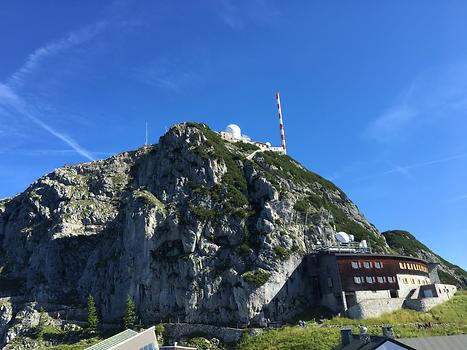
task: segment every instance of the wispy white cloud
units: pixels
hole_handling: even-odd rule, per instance
[[[459,154],[441,158],[435,159],[427,161],[410,164],[405,166],[393,165],[391,169],[377,173],[370,174],[362,177],[357,178],[354,180],[365,180],[369,179],[397,173],[404,175],[406,177],[412,178],[410,171],[416,169],[425,167],[453,161],[467,158],[467,153],[463,153]]]
[[[13,111],[15,113],[24,117],[28,120],[33,122],[45,131],[63,142],[80,155],[89,160],[95,160],[93,154],[80,145],[77,141],[65,133],[56,129],[39,117],[39,109],[17,93],[21,88],[36,71],[40,70],[42,64],[47,60],[71,48],[85,43],[94,38],[108,26],[108,21],[102,20],[71,33],[60,39],[51,42],[37,49],[29,55],[24,64],[6,80],[6,83],[0,83],[0,106],[3,114]]]
[[[413,128],[424,124],[459,115],[466,116],[467,112],[467,64],[455,64],[422,74],[411,82],[408,88],[396,99],[396,103],[389,107],[378,116],[366,127],[364,134],[371,139],[385,143],[393,142],[397,138],[409,133]]]
[[[232,1],[234,0],[216,0],[215,4],[219,18],[232,30],[242,30],[247,26],[251,24],[260,25],[264,25],[268,23],[273,23],[274,19],[279,15],[279,12],[275,6],[270,2],[262,0]]]
[[[462,194],[464,195],[460,195],[450,199],[449,202],[455,202],[460,201],[467,200],[467,194]]]
[[[12,88],[16,89],[23,85],[28,76],[34,73],[46,59],[56,55],[72,47],[85,43],[93,38],[109,25],[109,21],[102,20],[84,27],[74,32],[72,32],[60,39],[49,43],[37,49],[29,55],[22,67],[21,67],[11,75],[6,84]]]
[[[222,0],[218,2],[219,9],[218,13],[223,22],[232,29],[236,30],[243,29],[244,25],[244,21],[240,15],[240,12],[237,6],[230,0]]]
[[[134,69],[133,76],[135,79],[148,85],[167,90],[177,91],[185,87],[196,85],[199,80],[199,76],[185,64],[183,64],[176,59],[164,58],[155,60]]]
[[[72,149],[22,149],[9,148],[5,149],[0,149],[0,154],[12,154],[26,156],[64,156],[76,154],[76,151]],[[110,156],[114,155],[116,153],[112,152],[92,151],[88,151],[93,157]]]
[[[0,96],[0,104],[2,104],[12,108],[19,114],[33,122],[47,132],[59,139],[65,143],[78,153],[84,157],[90,160],[95,160],[93,156],[85,149],[77,143],[74,139],[67,135],[55,129],[46,123],[42,120],[38,118],[28,111],[28,104],[18,96],[6,85],[2,84],[3,93]]]
[[[410,167],[397,165],[398,164],[391,163],[392,168],[391,171],[395,172],[393,173],[398,173],[403,176],[409,179],[413,179],[413,177],[410,172],[409,170],[411,169]]]

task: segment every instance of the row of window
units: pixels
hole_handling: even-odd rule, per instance
[[[394,283],[396,282],[396,278],[391,276],[376,276],[378,277],[372,276],[365,276],[367,277],[359,276],[355,276],[353,281],[357,284],[368,283],[368,284],[379,283],[383,284],[384,283]]]
[[[426,272],[427,274],[428,270],[427,267],[423,265],[417,263],[413,263],[399,262],[399,265],[400,269],[416,270],[417,271]]]
[[[400,278],[401,282],[405,284],[416,284],[427,285],[431,283],[429,281],[425,279],[411,278],[407,278],[403,277],[405,278]]]
[[[383,267],[383,263],[380,261],[375,261],[374,263],[371,261],[364,261],[363,263],[363,267],[369,269],[369,268],[373,268],[373,264],[375,268],[380,269]],[[357,269],[362,267],[362,263],[359,261],[352,261],[351,264],[354,269]]]

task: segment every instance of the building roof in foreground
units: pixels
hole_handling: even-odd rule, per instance
[[[400,341],[391,338],[380,336],[369,336],[369,342],[362,342],[358,335],[352,335],[352,339],[350,343],[344,346],[340,345],[334,348],[334,350],[373,350],[389,348],[392,349],[411,350],[415,350],[411,345],[405,344]],[[384,344],[388,342],[394,345],[391,347],[385,347]]]
[[[448,350],[463,349],[467,349],[467,334],[462,335],[442,336],[419,337],[417,338],[409,338],[397,339],[402,343],[406,344],[418,350]]]
[[[108,350],[121,343],[133,337],[138,334],[138,332],[128,329],[126,330],[121,332],[96,344],[86,349],[87,350]]]

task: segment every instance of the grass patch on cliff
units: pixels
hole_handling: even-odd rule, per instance
[[[148,205],[156,207],[165,212],[165,206],[155,195],[150,192],[146,190],[135,190],[133,193],[135,198],[139,200]]]
[[[51,346],[45,346],[38,348],[42,350],[48,349],[57,350],[83,350],[103,340],[104,339],[96,338],[91,338],[89,339],[85,339],[73,344],[62,344]]]
[[[253,284],[259,287],[260,286],[264,285],[269,279],[271,277],[271,273],[265,271],[259,270],[255,271],[248,271],[246,272],[242,275],[245,281],[251,284]]]
[[[190,205],[190,210],[197,219],[202,222],[209,221],[216,221],[217,217],[217,212],[211,209],[199,206],[196,206]]]
[[[293,209],[297,211],[302,212],[304,213],[309,211],[310,207],[310,203],[308,201],[304,200],[298,200],[294,205]]]
[[[274,252],[280,259],[284,261],[288,259],[290,257],[291,253],[291,251],[281,246],[275,246],[274,248]]]
[[[296,180],[307,183],[312,183],[316,182],[320,184],[325,188],[334,191],[342,192],[338,187],[328,180],[315,173],[308,170],[303,167],[297,162],[289,156],[280,154],[270,151],[262,152],[260,156],[269,164],[274,166],[277,169],[264,169],[272,172],[276,175],[285,179],[289,179]]]
[[[438,269],[437,272],[441,283],[446,284],[457,285],[458,283],[458,282],[453,276],[448,273],[447,273],[442,270]]]

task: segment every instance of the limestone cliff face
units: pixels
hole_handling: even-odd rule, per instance
[[[305,255],[333,239],[336,230],[346,230],[361,239],[368,239],[376,251],[388,250],[384,239],[343,192],[328,181],[308,171],[289,157],[267,152],[257,152],[251,160],[246,157],[257,149],[245,143],[230,143],[223,141],[204,124],[184,123],[172,127],[161,139],[159,144],[120,154],[105,160],[60,168],[36,181],[20,195],[0,202],[0,297],[19,296],[25,300],[69,305],[84,303],[89,294],[93,295],[105,321],[118,320],[123,313],[125,300],[128,294],[134,298],[140,317],[149,322],[172,319],[188,322],[221,323],[247,322],[260,316],[264,306],[279,308],[285,317],[297,311],[297,301],[282,299],[272,303],[287,280]]]

